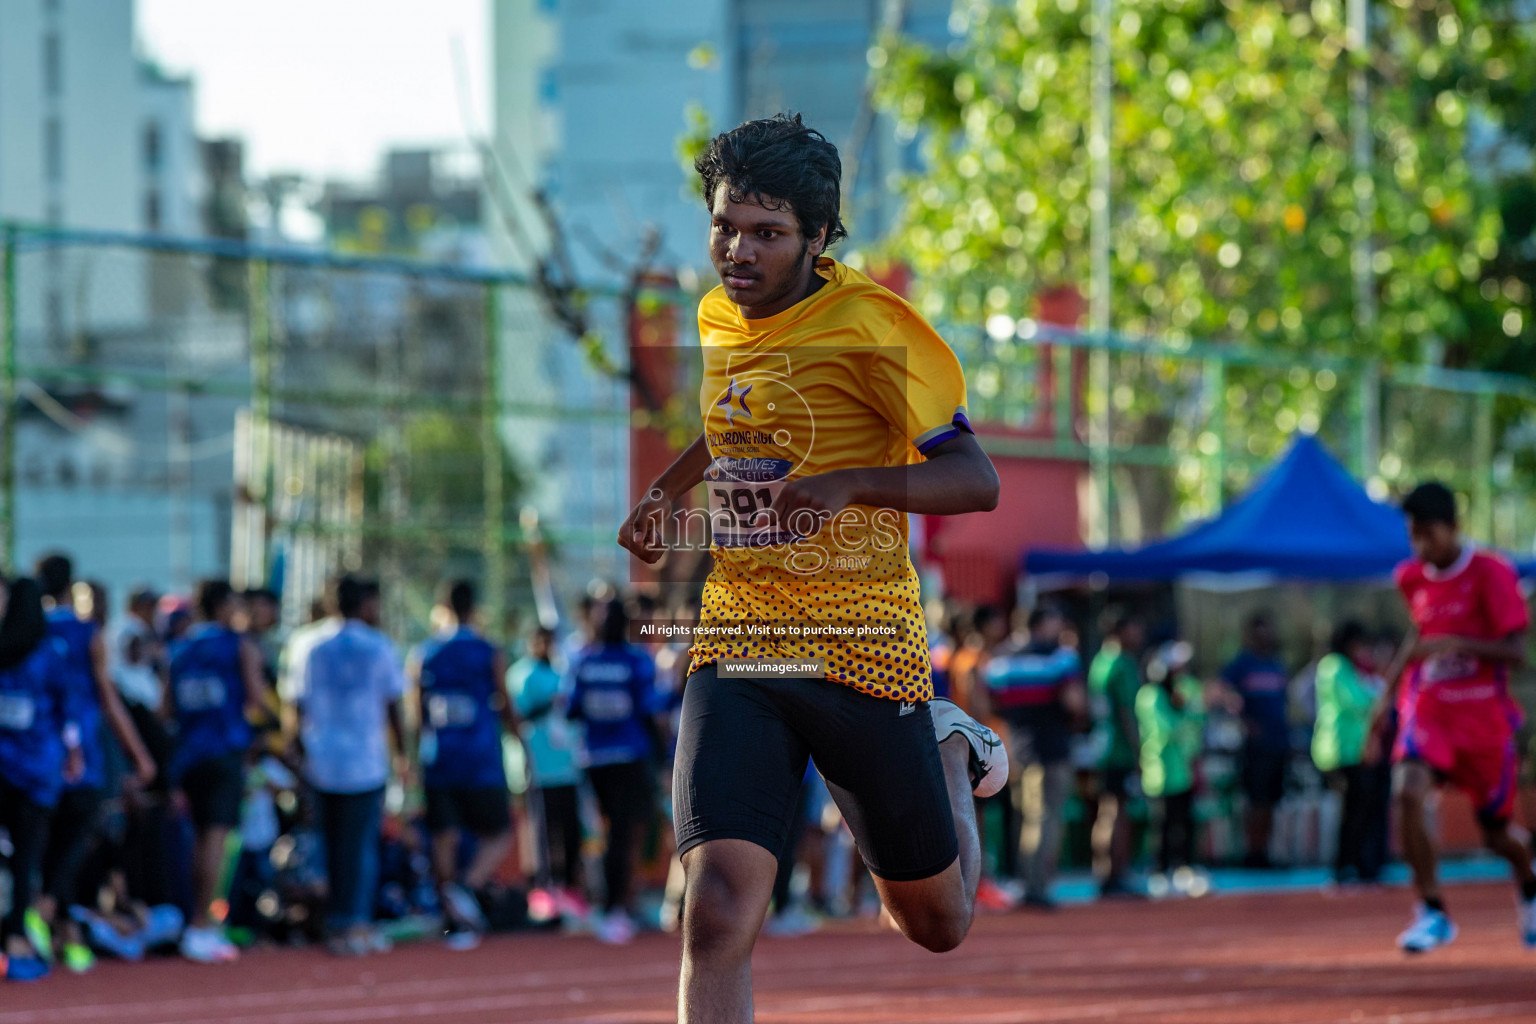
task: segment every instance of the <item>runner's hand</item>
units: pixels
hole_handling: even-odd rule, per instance
[[[658,487],[652,487],[641,501],[636,505],[620,530],[617,539],[619,544],[647,564],[655,564],[665,552],[664,521],[671,509],[672,503]]]
[[[773,521],[802,536],[810,536],[851,503],[853,494],[853,479],[847,472],[831,471],[790,481],[784,485],[772,506]],[[806,529],[814,523],[814,528]]]

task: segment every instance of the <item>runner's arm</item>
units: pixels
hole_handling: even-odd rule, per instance
[[[509,692],[502,682],[506,679],[508,671],[508,663],[504,652],[498,649],[494,655],[493,672],[497,684],[494,689],[496,703],[498,712],[507,735],[514,738],[518,738],[521,721]]]
[[[655,563],[664,552],[662,522],[676,501],[702,481],[712,459],[705,435],[701,433],[677,459],[654,481],[644,497],[639,501],[619,531],[618,543],[647,563]]]
[[[794,480],[785,485],[772,507],[781,522],[801,509],[834,515],[851,503],[918,514],[953,515],[996,509],[1001,486],[995,468],[973,434],[962,432],[929,450],[923,462],[902,466],[836,470]]]
[[[1437,636],[1422,639],[1410,649],[1414,657],[1422,657],[1441,652],[1454,652],[1482,660],[1500,662],[1517,666],[1525,662],[1526,652],[1525,630],[1510,633],[1501,639],[1486,639],[1461,636]]]

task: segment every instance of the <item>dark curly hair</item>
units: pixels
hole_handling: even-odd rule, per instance
[[[794,211],[805,239],[815,236],[825,224],[827,231],[825,251],[848,234],[840,218],[841,162],[836,148],[822,134],[804,125],[800,114],[781,113],[769,118],[748,121],[713,138],[693,165],[701,177],[701,191],[707,206],[711,206],[720,184],[725,182],[731,202],[741,202],[750,196],[769,209]]]

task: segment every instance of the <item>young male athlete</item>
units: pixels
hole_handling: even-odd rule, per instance
[[[1400,816],[1401,842],[1419,900],[1414,921],[1397,941],[1405,952],[1422,953],[1452,941],[1458,932],[1447,913],[1436,875],[1436,854],[1426,826],[1424,803],[1434,785],[1445,780],[1465,790],[1472,799],[1487,847],[1510,861],[1518,884],[1518,926],[1523,944],[1536,949],[1536,878],[1526,842],[1512,834],[1510,823],[1515,801],[1517,761],[1514,736],[1522,715],[1508,688],[1509,669],[1524,660],[1528,612],[1511,565],[1495,555],[1480,551],[1459,536],[1454,495],[1442,484],[1430,482],[1416,487],[1403,502],[1415,558],[1398,567],[1395,580],[1406,602],[1415,630],[1399,655],[1394,692],[1400,727],[1394,751],[1394,789]]]
[[[679,1019],[684,1024],[730,1024],[752,1020],[750,955],[768,904],[809,754],[824,776],[876,881],[890,923],[928,950],[947,951],[962,942],[971,923],[980,862],[972,794],[991,795],[1007,781],[1007,758],[996,735],[946,701],[932,701],[929,660],[917,577],[908,558],[906,513],[957,514],[995,508],[999,479],[966,422],[964,377],[953,353],[909,304],[823,253],[845,234],[839,216],[841,163],[834,147],[792,115],[745,123],[714,138],[696,164],[711,217],[709,252],[722,283],[700,302],[704,433],[663,473],[620,530],[619,542],[646,562],[658,561],[667,543],[662,522],[677,499],[706,481],[711,503],[713,568],[707,582],[684,695],[674,777],[675,836],[687,877]],[[787,674],[765,674],[764,659],[798,659]]]

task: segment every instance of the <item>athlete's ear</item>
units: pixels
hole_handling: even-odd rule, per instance
[[[818,257],[822,254],[826,247],[826,240],[828,232],[828,224],[823,224],[816,235],[811,238],[808,243],[808,250],[813,257]]]

